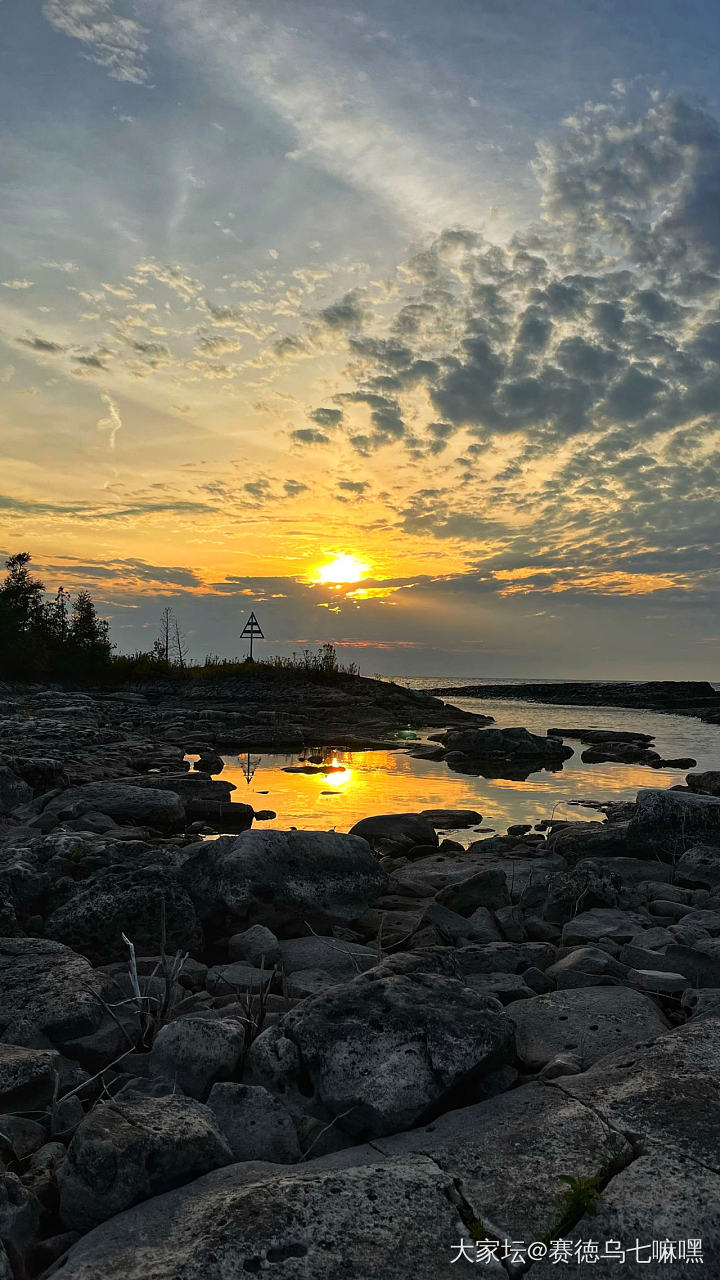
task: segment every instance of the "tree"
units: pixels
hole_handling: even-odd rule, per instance
[[[112,648],[109,636],[109,625],[107,621],[98,617],[93,600],[88,591],[82,590],[76,595],[68,633],[68,643],[70,648],[98,659],[109,659]]]
[[[181,631],[177,617],[173,613],[172,617],[173,621],[172,646],[174,659],[181,671],[185,670],[188,651],[185,634]]]
[[[159,637],[157,642],[158,646],[158,654],[163,657],[165,662],[169,665],[170,659],[171,637],[172,637],[174,616],[172,610],[167,606],[163,611],[160,624],[161,628]]]
[[[8,558],[6,565],[8,572],[4,581],[0,586],[0,605],[6,613],[12,617],[19,632],[29,631],[36,624],[42,612],[45,589],[44,583],[32,575],[29,569],[31,558],[30,553],[22,552]]]

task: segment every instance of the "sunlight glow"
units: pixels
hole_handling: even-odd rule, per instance
[[[339,552],[331,562],[319,567],[315,581],[324,584],[343,584],[360,582],[371,566],[352,555]]]

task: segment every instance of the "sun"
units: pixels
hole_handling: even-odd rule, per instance
[[[353,555],[338,553],[333,560],[319,567],[315,581],[322,584],[351,584],[361,581],[369,570],[370,566]]]

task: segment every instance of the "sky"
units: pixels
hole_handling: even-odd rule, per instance
[[[166,604],[179,616],[192,657],[243,654],[242,628],[253,608],[267,637],[256,652],[288,654],[330,640],[366,674],[499,677],[720,678],[718,479],[720,475],[720,20],[713,0],[397,0],[0,0],[1,239],[0,244],[0,553],[28,550],[48,589],[90,587],[120,652],[151,648]]]

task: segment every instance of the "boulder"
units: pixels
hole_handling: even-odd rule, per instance
[[[228,942],[228,955],[231,961],[243,959],[255,966],[270,970],[281,961],[281,953],[279,943],[272,931],[261,925],[253,925],[248,930],[233,935]]]
[[[537,768],[547,767],[553,769],[561,767],[563,762],[574,754],[573,749],[565,745],[561,739],[536,735],[521,727],[501,729],[497,728],[478,729],[474,727],[449,730],[444,736],[444,743],[449,753],[458,753],[467,758],[468,766],[472,768],[472,763],[496,765],[519,766],[527,765]]]
[[[364,838],[327,832],[266,830],[245,832],[238,836],[226,836],[207,844],[184,864],[181,875],[202,919],[232,926],[262,923],[272,929],[297,922],[322,923],[328,919],[354,920],[370,906],[387,885],[387,877],[379,867]]]
[[[715,891],[720,885],[720,848],[711,845],[695,844],[684,852],[677,862],[675,868],[675,876],[678,883],[691,888],[706,888]]]
[[[627,830],[630,840],[657,850],[667,861],[677,860],[689,848],[699,843],[705,843],[715,846],[720,845],[720,797],[710,796],[681,791],[644,789],[637,793],[636,810]]]
[[[601,908],[597,907],[579,914],[563,926],[562,937],[563,946],[571,946],[599,942],[604,937],[621,943],[629,941],[643,929],[645,922],[641,917],[627,912],[610,908]]]
[[[240,1065],[245,1043],[245,1026],[238,1018],[215,1018],[198,1013],[179,1017],[160,1029],[155,1039],[149,1058],[150,1075],[158,1075],[177,1085],[183,1092],[196,1099],[205,1099],[214,1083],[233,1079]]]
[[[60,1064],[59,1055],[53,1051],[19,1046],[0,1042],[0,1113],[27,1111],[41,1111],[52,1103]]]
[[[515,1003],[510,1014],[515,1025],[518,1060],[529,1070],[539,1070],[560,1053],[577,1052],[585,1067],[619,1049],[632,1047],[640,1041],[654,1038],[668,1029],[668,1025],[652,1001],[640,992],[619,987],[606,988],[601,986],[557,991]]]
[[[438,892],[436,898],[438,903],[463,916],[470,916],[480,905],[492,911],[511,904],[505,871],[497,867],[490,867],[476,873],[465,880],[452,884]]]
[[[720,771],[711,770],[698,773],[689,773],[686,778],[686,784],[689,788],[691,792],[713,796],[720,797]]]
[[[0,763],[0,814],[6,814],[27,803],[32,799],[32,789],[27,783],[6,765]]]
[[[474,810],[434,809],[422,810],[420,816],[424,818],[436,829],[451,829],[456,830],[477,825],[482,822],[482,815]]]
[[[93,970],[87,960],[67,947],[44,938],[0,939],[0,1038],[12,1044],[35,1047],[62,1047],[64,1042],[93,1032],[106,1017],[98,996],[107,988],[107,977]]]
[[[169,950],[197,950],[202,947],[203,935],[194,904],[175,872],[166,866],[148,864],[132,869],[106,873],[81,883],[71,897],[46,919],[45,932],[49,938],[62,942],[85,955],[96,965],[105,964],[127,956],[127,948],[122,939],[123,933],[131,938],[138,952],[151,951],[159,947],[165,929],[165,943]]]
[[[280,944],[283,968],[292,990],[314,991],[339,983],[346,982],[376,965],[378,961],[377,949],[332,937],[312,936],[285,940]]]
[[[395,972],[382,966],[300,1003],[277,1026],[267,1029],[251,1046],[248,1057],[249,1079],[280,1093],[299,1113],[308,1112],[322,1119],[337,1120],[341,1128],[356,1136],[375,1136],[409,1128],[431,1112],[448,1108],[459,1094],[477,1098],[484,1079],[503,1068],[513,1055],[512,1026],[498,1001],[478,995],[457,979],[421,972]]]
[[[281,1101],[261,1086],[252,1086],[236,1083],[216,1083],[211,1089],[207,1104],[215,1117],[218,1128],[229,1147],[235,1161],[263,1160],[279,1164],[290,1164],[299,1160],[301,1155],[296,1128],[290,1113]]]
[[[403,813],[371,816],[360,820],[350,830],[350,835],[362,837],[374,848],[381,847],[386,851],[389,844],[397,847],[398,851],[403,851],[418,845],[438,846],[438,839],[434,825],[427,816],[419,813]]]
[[[67,1228],[85,1231],[141,1201],[189,1182],[209,1171],[231,1163],[232,1155],[209,1108],[191,1100],[168,1094],[163,1097],[99,1103],[77,1129],[58,1173],[61,1218]]]
[[[120,782],[95,782],[81,786],[73,787],[52,798],[43,806],[39,821],[43,826],[51,819],[57,824],[80,818],[88,812],[105,814],[120,825],[143,826],[170,831],[182,828],[185,822],[185,807],[180,797],[173,791],[167,791]]]
[[[108,1222],[74,1245],[62,1267],[63,1280],[224,1280],[268,1272],[288,1280],[336,1280],[342,1273],[359,1278],[392,1276],[394,1280],[451,1280],[476,1274],[473,1263],[463,1260],[453,1263],[458,1241],[469,1233],[456,1207],[452,1178],[426,1157],[411,1157],[388,1163],[372,1152],[373,1162],[340,1169],[302,1166],[293,1170],[257,1163],[236,1165],[205,1176],[188,1187],[160,1196]],[[487,1269],[495,1280],[504,1273]]]

